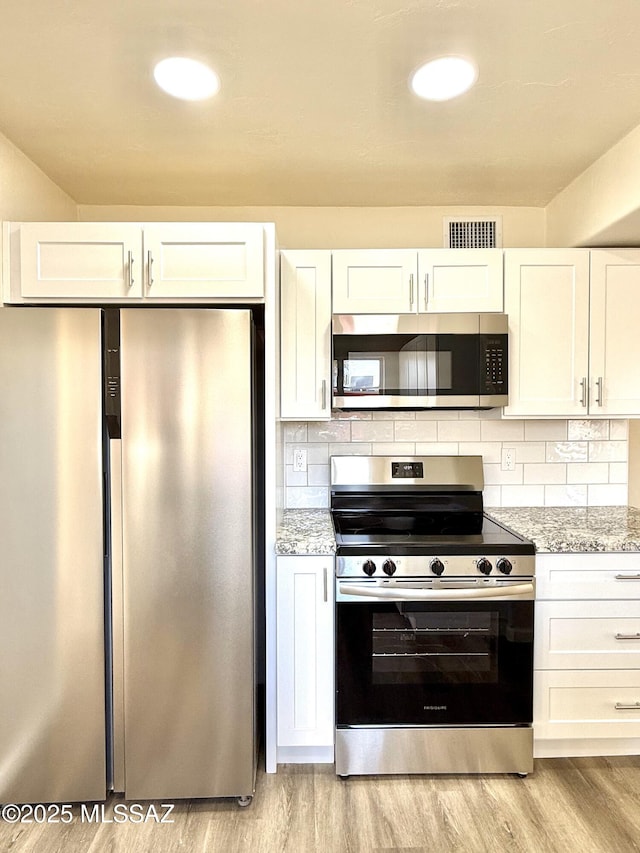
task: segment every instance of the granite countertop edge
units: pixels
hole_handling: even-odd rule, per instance
[[[534,541],[537,553],[640,553],[640,510],[634,507],[486,507],[487,514],[517,533]],[[328,509],[286,509],[276,534],[275,555],[327,555],[335,553],[336,547],[331,514]]]

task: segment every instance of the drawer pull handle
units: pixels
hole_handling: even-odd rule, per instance
[[[640,633],[627,634],[621,633],[615,633],[615,640],[640,640]]]
[[[632,703],[627,703],[615,702],[615,710],[640,710],[640,702]]]
[[[640,580],[640,572],[635,574],[631,574],[627,575],[623,574],[616,574],[614,579],[621,580]]]

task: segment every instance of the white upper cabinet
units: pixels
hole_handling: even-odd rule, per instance
[[[503,414],[519,416],[528,415],[585,416],[588,408],[589,251],[560,249],[505,249],[505,310],[509,318],[509,405]]]
[[[503,288],[503,251],[499,249],[438,249],[420,251],[418,255],[419,297],[418,310],[430,312],[502,312],[504,303]]]
[[[591,250],[590,333],[590,413],[608,416],[640,415],[640,250],[634,249]]]
[[[331,406],[331,252],[327,250],[303,250],[299,251],[282,251],[280,256],[281,310],[280,336],[281,358],[281,417],[299,419],[330,419]]]
[[[417,253],[413,250],[395,250],[372,249],[368,250],[333,250],[333,314],[365,314],[369,313],[388,314],[414,313],[417,309]]]
[[[504,409],[505,416],[631,416],[640,414],[640,337],[637,330],[637,319],[640,314],[640,250],[568,249],[517,249],[505,251],[505,310],[509,317],[509,406]]]
[[[142,296],[142,267],[141,260],[142,230],[139,225],[79,223],[24,223],[20,226],[18,255],[20,295],[28,300],[61,296],[79,299],[105,297],[123,299]]]
[[[145,296],[152,298],[171,297],[208,298],[254,298],[264,296],[264,270],[263,225],[255,223],[179,223],[171,224],[145,225],[143,230],[145,273]]]
[[[149,225],[120,223],[5,223],[3,273],[5,302],[60,303],[75,301],[99,301],[120,303],[135,300],[155,299],[174,302],[195,299],[217,301],[259,300],[264,298],[264,226],[260,223],[161,223]]]
[[[350,313],[398,314],[424,312],[501,312],[503,308],[503,280],[502,249],[457,250],[439,249],[421,250],[373,250],[339,250],[333,252],[333,313]]]

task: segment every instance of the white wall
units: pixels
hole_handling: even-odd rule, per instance
[[[63,191],[30,160],[4,136],[0,133],[0,220],[29,221],[49,220],[74,221],[77,217],[77,206],[73,199]]]
[[[285,456],[285,498],[287,507],[328,507],[329,457],[333,455],[381,454],[386,455],[478,454],[483,457],[485,481],[484,499],[486,506],[563,506],[626,505],[627,499],[628,421],[621,420],[501,420],[499,410],[485,412],[473,411],[342,413],[329,422],[292,422],[284,424]],[[307,472],[293,471],[294,450],[298,446],[307,451]],[[501,471],[502,448],[515,449],[515,471]]]
[[[80,205],[79,218],[84,221],[249,221],[275,222],[279,248],[361,248],[443,247],[443,216],[502,216],[504,246],[543,246],[545,239],[545,213],[543,208],[519,207],[307,207],[201,207]]]
[[[640,246],[640,126],[638,126],[590,166],[550,202],[546,209],[547,229],[547,245],[559,247],[568,246]]]

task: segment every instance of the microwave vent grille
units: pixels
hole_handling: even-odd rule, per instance
[[[502,237],[501,218],[444,218],[444,248],[459,249],[502,248]]]

